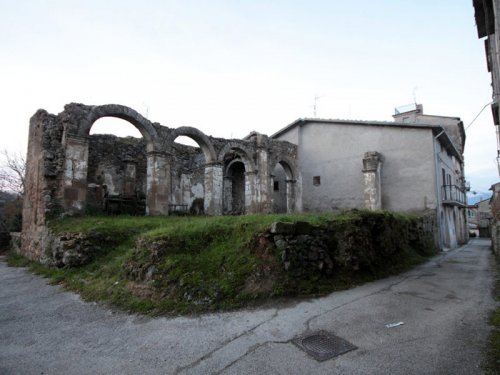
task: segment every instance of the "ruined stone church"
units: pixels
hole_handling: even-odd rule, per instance
[[[194,127],[169,128],[150,121],[131,108],[119,105],[90,106],[71,102],[57,116],[42,110],[37,111],[30,121],[25,197],[23,211],[22,252],[33,259],[39,259],[44,246],[43,240],[49,218],[80,214],[116,214],[151,215],[190,214],[220,215],[229,214],[316,212],[331,212],[353,208],[386,209],[401,211],[431,212],[436,220],[436,245],[441,248],[454,247],[467,240],[462,156],[465,139],[462,122],[457,118],[424,115],[421,106],[394,118],[395,122],[377,122],[299,119],[270,137],[255,132],[242,139],[225,139],[210,137]],[[115,117],[131,122],[142,135],[142,139],[89,134],[93,124],[102,117]],[[195,140],[199,147],[187,146],[174,142],[181,135]]]

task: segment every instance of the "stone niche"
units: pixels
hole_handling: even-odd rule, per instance
[[[176,214],[203,214],[207,215],[240,214],[301,211],[301,178],[297,166],[297,146],[285,141],[277,141],[255,131],[243,139],[227,139],[210,137],[194,127],[169,128],[150,121],[131,108],[119,105],[90,106],[76,103],[65,105],[64,111],[55,116],[39,109],[31,119],[27,156],[26,195],[23,212],[22,252],[30,258],[41,260],[49,219],[66,215],[99,214],[165,215]],[[89,135],[92,125],[101,117],[115,117],[128,121],[140,131],[142,138],[121,138],[110,135]],[[175,142],[180,136],[190,137],[199,147],[186,146]]]

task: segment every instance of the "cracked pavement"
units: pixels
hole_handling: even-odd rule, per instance
[[[194,317],[163,317],[153,318],[114,311],[100,304],[84,302],[76,294],[64,291],[58,286],[47,285],[47,281],[20,268],[10,268],[0,262],[0,374],[9,374],[295,374],[480,374],[481,353],[489,331],[487,322],[488,312],[496,306],[491,296],[492,280],[490,240],[476,239],[461,248],[438,255],[426,263],[404,274],[365,284],[350,290],[337,292],[322,298],[304,300],[292,305],[210,314]],[[329,331],[356,345],[358,349],[323,362],[317,362],[290,341],[299,335],[320,330]],[[388,329],[385,324],[401,322],[405,324]]]

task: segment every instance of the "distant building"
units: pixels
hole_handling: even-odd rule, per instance
[[[424,115],[422,105],[414,105],[409,108],[397,109],[392,122],[309,119],[299,119],[270,137],[288,141],[298,146],[298,166],[302,180],[302,209],[306,212],[325,212],[356,208],[383,209],[406,212],[432,212],[435,216],[438,231],[436,241],[440,248],[454,248],[468,241],[465,185],[462,153],[465,143],[465,132],[460,118]]]
[[[479,236],[479,228],[478,230],[479,222],[478,208],[477,204],[467,205],[467,218],[469,233],[472,234],[473,232],[474,236]]]
[[[476,233],[479,237],[488,238],[491,236],[491,232],[490,227],[492,217],[491,204],[490,198],[479,201],[479,202],[473,205],[469,205],[467,208],[469,228],[471,229],[475,229]]]

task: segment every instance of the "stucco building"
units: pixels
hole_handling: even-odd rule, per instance
[[[497,163],[499,167],[499,175],[500,173],[500,133],[499,129],[500,123],[500,113],[499,109],[500,101],[500,19],[500,0],[473,0],[473,4],[475,11],[475,18],[479,38],[485,38],[484,42],[486,58],[486,66],[491,75],[492,97],[491,108],[493,120],[496,129],[497,147]]]
[[[305,119],[299,119],[270,137],[274,139],[285,140],[298,146],[297,162],[302,180],[302,210],[308,212],[325,212],[356,208],[383,209],[405,212],[434,212],[438,230],[436,241],[440,248],[453,248],[468,241],[463,154],[465,135],[463,124],[458,117],[424,115],[422,105],[414,105],[396,112],[393,122]]]

